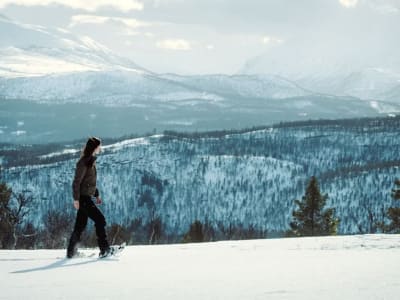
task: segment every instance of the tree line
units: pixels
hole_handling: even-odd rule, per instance
[[[39,229],[29,222],[25,222],[27,216],[31,211],[34,199],[28,190],[15,194],[5,182],[0,182],[0,249],[10,249],[65,248],[72,230],[74,215],[61,211],[50,211],[42,218],[42,225]],[[151,244],[185,242],[199,242],[223,240],[234,240],[264,238],[268,238],[268,232],[251,225],[233,224],[225,225],[221,223],[213,224],[207,221],[194,220],[185,234],[165,234],[161,217],[154,215],[149,222],[145,223],[142,219],[136,219],[125,225],[113,224],[107,227],[107,233],[111,244],[117,244],[124,241],[130,244]],[[292,220],[289,225],[290,229],[286,232],[285,236],[315,236],[336,235],[340,220],[335,217],[335,208],[324,208],[329,195],[321,193],[317,178],[313,175],[307,184],[305,193],[301,200],[294,200],[297,208],[292,213]],[[400,233],[400,207],[395,206],[389,208],[386,213],[389,223],[376,224],[382,232],[393,233]],[[88,228],[83,239],[86,247],[96,247],[97,243],[95,232],[93,228]],[[392,192],[393,199],[400,200],[400,180],[396,178]]]

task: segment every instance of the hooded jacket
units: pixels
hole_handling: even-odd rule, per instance
[[[73,198],[78,201],[82,195],[89,196],[93,196],[97,197],[99,194],[98,190],[96,186],[97,173],[95,161],[96,161],[96,157],[94,156],[87,157],[83,156],[79,160],[76,165],[76,169],[74,179],[72,184]]]

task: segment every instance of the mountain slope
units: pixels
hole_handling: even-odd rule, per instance
[[[364,53],[358,48],[341,47],[333,41],[322,46],[320,41],[316,39],[314,48],[300,42],[290,42],[270,47],[266,52],[245,62],[239,73],[244,74],[269,74],[281,76],[298,84],[303,87],[316,92],[325,93],[340,96],[351,96],[363,99],[371,100],[394,101],[400,104],[400,99],[391,97],[387,94],[400,82],[400,57],[395,47],[391,48],[384,45],[376,45],[376,49]]]
[[[215,228],[216,238],[225,235],[224,231],[231,227],[247,229],[252,228],[266,233],[287,231],[295,207],[294,200],[300,199],[311,176],[319,177],[322,192],[329,194],[328,207],[334,207],[340,220],[339,233],[355,233],[376,232],[378,222],[387,222],[385,212],[393,203],[390,193],[395,178],[399,176],[398,141],[399,118],[310,122],[278,126],[234,134],[223,133],[207,135],[195,134],[191,136],[169,134],[129,140],[106,145],[103,154],[98,158],[99,187],[105,201],[103,207],[110,223],[123,223],[127,226],[139,221],[145,229],[155,216],[160,217],[165,238],[171,240],[178,238],[186,232],[192,222],[199,220]],[[74,212],[71,203],[71,182],[79,148],[74,155],[59,155],[43,152],[41,157],[27,156],[25,162],[16,167],[12,163],[3,170],[3,179],[16,191],[31,190],[36,201],[29,218],[37,227],[43,225],[43,218],[48,211]],[[10,153],[4,164],[14,156],[18,158],[25,153],[24,149]]]
[[[297,82],[306,86],[312,86],[321,92],[339,95],[346,95],[368,100],[381,100],[396,103],[400,103],[400,97],[392,97],[392,90],[400,85],[400,73],[393,72],[387,69],[371,68],[365,68],[358,71],[354,71],[348,74],[338,75],[335,77],[329,79],[322,77],[313,79],[309,78],[302,79]]]
[[[58,74],[74,72],[91,71],[99,71],[120,69],[141,72],[145,72],[145,70],[127,59],[120,57],[104,46],[87,37],[78,37],[63,29],[57,28],[45,28],[41,26],[22,24],[0,16],[0,77],[7,77],[5,78],[40,76],[50,74]]]
[[[302,87],[301,83],[274,75],[223,75],[181,76],[173,74],[155,74],[140,67],[130,60],[120,57],[105,47],[87,38],[77,37],[64,30],[23,24],[0,17],[0,116],[0,136],[3,142],[28,143],[38,143],[77,139],[90,134],[112,137],[135,133],[143,134],[153,131],[173,130],[198,131],[250,127],[286,121],[325,118],[335,119],[374,116],[381,114],[392,114],[400,111],[400,104],[382,102],[374,98],[367,102],[348,95],[368,84],[361,79],[336,82],[328,81],[333,86],[345,86],[339,96],[314,92],[314,84],[308,89]],[[391,90],[389,99],[394,99],[396,94],[395,85]],[[315,82],[320,82],[319,74],[314,74]],[[373,93],[380,93],[378,88]]]
[[[238,97],[236,96],[270,99],[279,99],[304,96],[313,94],[313,92],[308,91],[293,83],[283,78],[277,76],[257,75],[235,75],[231,76],[225,75],[189,76],[180,76],[173,74],[163,74],[161,78],[165,78],[202,90],[209,91],[223,95],[226,97]]]

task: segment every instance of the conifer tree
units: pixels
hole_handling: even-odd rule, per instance
[[[329,195],[322,195],[320,191],[317,179],[313,175],[306,189],[305,195],[303,196],[301,201],[295,199],[295,202],[298,206],[298,210],[293,211],[293,220],[290,224],[291,229],[290,234],[296,236],[310,236],[333,235],[337,234],[337,228],[340,221],[334,217],[335,210],[331,208],[323,210]]]
[[[388,211],[388,216],[391,221],[389,225],[389,231],[395,232],[399,232],[400,230],[400,207],[390,207]],[[400,200],[400,179],[395,179],[395,186],[397,187],[392,190],[392,195],[393,199],[398,200]]]
[[[197,220],[195,222],[191,224],[189,232],[184,236],[184,242],[193,243],[199,242],[203,242],[204,240],[203,226],[201,222]]]

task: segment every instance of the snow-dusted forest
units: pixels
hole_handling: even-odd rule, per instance
[[[109,222],[129,226],[133,224],[148,224],[157,220],[165,236],[182,236],[195,220],[226,233],[233,228],[256,231],[266,236],[270,234],[287,231],[295,207],[294,200],[302,197],[309,178],[314,175],[318,178],[322,194],[328,194],[327,207],[334,207],[340,220],[339,234],[378,232],[378,222],[384,222],[387,209],[394,204],[390,194],[395,178],[399,176],[399,139],[400,117],[391,117],[382,119],[363,119],[335,121],[313,121],[281,124],[266,128],[256,128],[251,130],[184,134],[172,132],[147,137],[124,140],[106,144],[97,161],[99,189],[104,202],[102,208]],[[65,150],[34,155],[22,147],[11,156],[10,151],[2,150],[4,166],[3,179],[15,192],[29,190],[35,199],[28,218],[36,226],[42,226],[44,215],[53,211],[73,213],[71,185],[79,150],[66,146]],[[25,158],[17,166],[12,166],[16,156]]]

